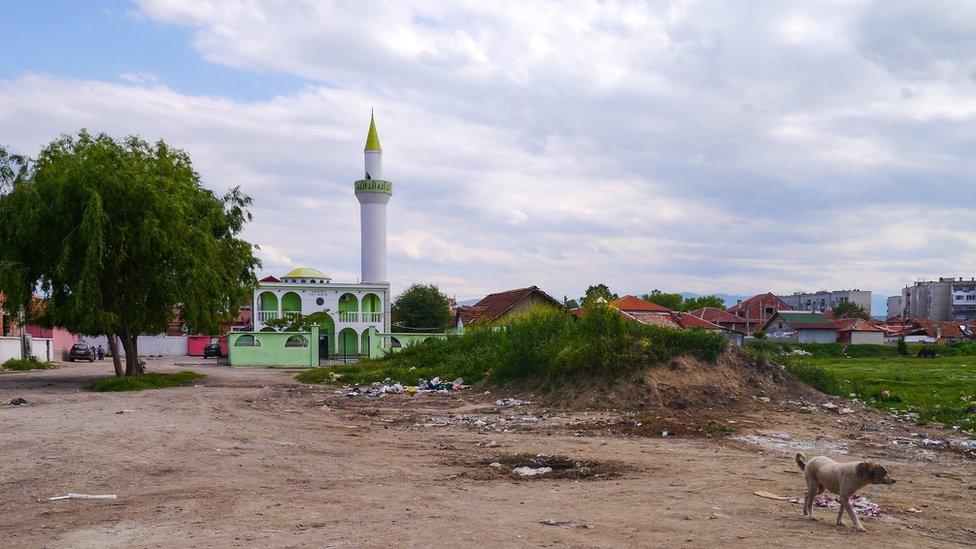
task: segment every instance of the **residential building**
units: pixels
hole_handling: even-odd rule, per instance
[[[837,331],[837,336],[836,340],[838,343],[859,344],[874,344],[881,345],[885,343],[885,332],[880,328],[868,321],[858,318],[843,318],[833,320],[833,324]]]
[[[785,310],[777,311],[761,326],[769,339],[785,340],[800,343],[833,343],[837,341],[838,332],[832,320],[823,314],[810,311],[802,311]]]
[[[769,319],[775,315],[776,311],[785,310],[789,310],[792,308],[780,298],[771,293],[760,294],[741,302],[728,309],[728,312],[744,319],[746,323],[745,330],[746,334],[750,335],[761,328]]]
[[[725,327],[709,321],[687,312],[673,311],[661,305],[641,299],[631,295],[627,295],[611,302],[610,305],[618,309],[622,315],[644,324],[661,326],[678,329],[700,329],[720,333],[728,338],[734,345],[742,345],[745,335],[743,331]],[[732,314],[733,319],[737,318]]]
[[[909,343],[937,343],[942,344],[973,339],[973,332],[971,326],[954,321],[938,321],[920,318],[911,318],[905,322],[904,328],[894,337],[886,337],[887,341],[895,342],[902,337]]]
[[[824,290],[810,293],[804,292],[796,292],[790,295],[778,296],[790,309],[820,312],[830,311],[842,303],[853,302],[861,306],[870,316],[871,312],[871,291],[852,290],[836,290],[832,291]]]
[[[886,318],[902,317],[901,316],[903,312],[902,299],[902,295],[896,295],[887,297],[887,307]]]
[[[690,314],[712,323],[731,330],[746,333],[746,320],[723,309],[711,307],[706,307],[691,311]]]
[[[976,279],[972,278],[968,279],[948,277],[941,277],[936,281],[918,281],[902,290],[901,295],[901,317],[906,318],[919,318],[942,321],[955,320],[966,321],[976,319]]]
[[[524,311],[536,306],[548,306],[562,308],[562,303],[543,291],[537,286],[508,290],[487,295],[472,306],[460,306],[455,309],[455,327],[459,328],[476,323],[487,324],[501,321],[513,314]]]

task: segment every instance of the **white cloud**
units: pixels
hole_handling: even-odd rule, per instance
[[[19,151],[34,152],[58,133],[88,129],[163,139],[190,152],[207,184],[219,190],[238,184],[255,197],[255,221],[247,230],[270,270],[308,264],[353,279],[358,269],[358,207],[350,187],[362,170],[361,152],[368,110],[376,106],[386,174],[397,185],[390,206],[390,272],[397,290],[412,282],[436,281],[461,298],[536,283],[558,295],[578,295],[589,283],[604,282],[625,293],[655,288],[738,293],[833,286],[892,291],[915,277],[973,272],[976,243],[963,228],[976,206],[961,189],[976,175],[976,93],[969,77],[973,28],[950,21],[952,9],[927,11],[905,65],[897,38],[918,8],[901,4],[828,1],[798,5],[773,1],[736,4],[685,2],[400,2],[384,4],[306,1],[141,0],[139,17],[192,30],[194,51],[212,63],[272,78],[279,73],[304,79],[304,88],[252,102],[184,93],[153,73],[131,73],[116,83],[33,75],[0,81],[0,141]]]

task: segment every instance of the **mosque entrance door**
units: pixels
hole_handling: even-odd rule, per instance
[[[328,359],[329,353],[329,344],[328,346],[329,339],[328,334],[324,334],[319,336],[319,342],[318,340],[319,350],[318,354],[320,363],[323,361]]]

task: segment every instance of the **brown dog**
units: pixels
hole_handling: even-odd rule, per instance
[[[796,464],[804,473],[807,489],[804,505],[804,515],[811,520],[816,520],[813,516],[813,498],[826,490],[838,495],[841,503],[836,524],[843,525],[842,518],[845,509],[846,509],[857,531],[866,531],[851,506],[850,499],[859,489],[872,484],[894,484],[895,480],[891,478],[884,467],[874,462],[860,462],[840,463],[824,456],[818,456],[809,460],[802,454],[798,453],[795,457]]]

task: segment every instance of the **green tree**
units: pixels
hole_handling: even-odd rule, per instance
[[[63,135],[44,148],[26,172],[22,172],[12,190],[0,198],[0,290],[18,306],[25,307],[36,289],[45,297],[45,306],[36,321],[42,325],[63,327],[78,334],[107,334],[117,376],[138,372],[137,336],[141,333],[165,332],[174,307],[181,307],[183,323],[194,332],[214,333],[220,322],[235,317],[239,304],[248,300],[259,262],[253,255],[253,246],[237,236],[251,217],[247,210],[251,200],[236,187],[220,199],[202,185],[187,154],[160,141],[152,145],[134,136],[119,141],[103,134],[94,136],[83,130],[76,136]],[[118,358],[116,335],[126,353],[125,370]]]
[[[691,311],[707,307],[722,309],[724,310],[726,307],[724,300],[715,295],[708,295],[691,298],[685,298],[680,305],[682,311]]]
[[[679,293],[668,293],[662,292],[655,288],[651,293],[641,296],[644,300],[649,301],[676,311],[682,310],[681,307],[684,297]]]
[[[575,299],[569,299],[568,296],[564,296],[564,308],[567,310],[575,309],[579,307],[579,302]]]
[[[398,330],[425,331],[441,331],[449,325],[452,319],[450,308],[450,300],[446,295],[442,294],[436,285],[413,284],[400,294],[396,298],[392,305],[392,320],[394,327]]]
[[[833,308],[834,318],[860,318],[866,320],[870,318],[866,310],[858,304],[850,301],[844,301]]]
[[[596,285],[591,285],[586,289],[585,294],[580,300],[582,307],[587,307],[595,305],[601,297],[606,303],[617,299],[618,295],[610,291],[609,287],[605,284],[601,283]]]
[[[286,313],[280,317],[268,320],[264,322],[265,327],[268,327],[280,332],[309,332],[312,326],[320,323],[327,314],[327,313],[320,311],[308,315],[304,315],[300,313]]]

